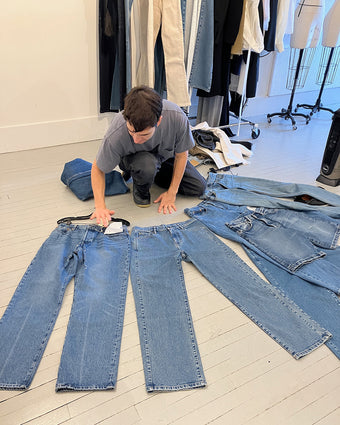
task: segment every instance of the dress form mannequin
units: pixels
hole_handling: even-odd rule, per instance
[[[304,114],[291,112],[296,88],[303,87],[305,79],[301,81],[301,70],[308,70],[310,63],[314,54],[314,50],[319,40],[324,14],[324,0],[299,0],[294,15],[294,27],[290,42],[291,51],[290,54],[290,62],[289,71],[293,73],[293,82],[289,105],[287,109],[282,109],[281,112],[268,114],[267,119],[270,124],[272,116],[277,116],[286,119],[290,119],[294,130],[297,128],[294,116],[303,116],[306,120],[307,125],[311,116]],[[290,79],[288,74],[287,85]]]
[[[320,60],[317,83],[322,85],[321,86],[318,97],[314,105],[304,104],[298,104],[296,109],[302,107],[311,110],[310,115],[311,116],[316,112],[323,110],[329,111],[334,114],[334,111],[328,108],[322,107],[321,98],[325,84],[332,84],[338,67],[340,54],[340,41],[339,37],[340,27],[340,0],[335,0],[332,6],[328,12],[323,23],[323,28],[322,47],[323,45],[322,54]]]

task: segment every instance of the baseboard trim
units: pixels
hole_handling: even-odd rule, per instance
[[[105,133],[114,113],[107,113],[100,116],[90,116],[72,119],[55,121],[51,121],[0,127],[0,153],[12,152],[38,148],[47,147],[93,140],[101,139]]]

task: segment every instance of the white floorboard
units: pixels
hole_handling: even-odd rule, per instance
[[[129,283],[117,386],[114,391],[54,393],[59,362],[72,302],[73,288],[72,281],[67,289],[59,316],[31,387],[26,391],[0,391],[0,425],[27,424],[31,425],[62,424],[110,424],[129,425],[164,424],[299,425],[336,425],[340,423],[340,362],[325,345],[301,359],[295,360],[224,297],[190,264],[183,265],[193,319],[208,386],[202,389],[165,393],[148,394],[145,389],[143,371],[132,291]],[[61,183],[60,178],[64,163],[77,157],[93,161],[100,141],[87,142],[4,154],[0,155],[1,184],[0,193],[0,318],[5,310],[22,275],[42,243],[56,225],[56,220],[64,216],[89,214],[93,208],[93,199],[82,203]],[[327,190],[340,194],[340,186],[334,188],[317,183],[323,153],[331,123],[331,114],[322,110],[313,116],[309,124],[305,125],[303,119],[297,118],[298,129],[293,132],[290,122],[275,117],[269,125],[264,114],[251,116],[251,120],[259,124],[260,137],[253,141],[253,155],[249,165],[231,169],[233,174],[323,186]],[[133,203],[131,193],[108,198],[108,205],[116,210],[116,215],[128,219],[132,226],[146,226],[187,220],[184,208],[196,205],[200,200],[178,196],[176,212],[170,215],[159,215],[155,204],[147,209],[138,208]],[[323,104],[334,109],[339,108],[340,88],[326,92]],[[268,114],[287,106],[288,97],[280,96],[268,104]],[[239,139],[251,141],[249,126],[242,126]],[[230,246],[255,269],[237,244],[229,242]],[[161,190],[155,186],[151,191],[154,200]],[[202,174],[206,175],[207,167],[201,167]]]

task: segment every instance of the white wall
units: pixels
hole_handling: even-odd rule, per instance
[[[1,54],[0,77],[0,153],[69,143],[88,140],[101,139],[113,114],[99,114],[98,85],[98,37],[97,33],[98,19],[98,0],[8,0],[2,2],[0,13],[0,50]],[[289,93],[285,86],[289,55],[289,48],[282,53],[276,54],[261,59],[260,78],[256,100],[260,102],[263,97]],[[313,67],[304,90],[318,90],[319,86],[315,85],[313,74],[319,63],[315,57]],[[339,86],[340,77],[339,72],[333,87]],[[333,0],[325,0],[328,5],[332,5]]]
[[[38,0],[10,0],[1,3],[0,24],[0,50],[1,54],[0,81],[1,92],[0,99],[0,152],[14,151],[101,138],[105,131],[111,114],[99,114],[98,99],[97,45],[97,0],[58,0],[54,1]]]

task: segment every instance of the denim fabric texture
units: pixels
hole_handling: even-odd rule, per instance
[[[287,183],[264,179],[229,175],[225,174],[218,174],[210,173],[207,180],[207,190],[201,199],[208,199],[227,203],[232,205],[274,208],[285,208],[303,211],[318,211],[331,217],[340,218],[340,196],[318,187],[305,184]],[[290,200],[297,196],[307,194],[329,205],[320,206],[301,203]]]
[[[125,36],[126,46],[125,44],[126,50],[126,90],[127,94],[131,89],[132,87],[131,76],[131,54],[130,33],[130,29],[131,9],[133,1],[134,0],[124,0],[125,16]]]
[[[340,233],[340,222],[319,213],[312,211],[308,213],[281,209],[256,208],[254,211],[248,211],[240,217],[224,224],[255,246],[267,255],[292,272],[305,265],[326,255],[319,247],[332,249],[336,248]],[[340,277],[340,267],[337,271]]]
[[[190,262],[223,294],[264,331],[297,359],[307,354],[330,338],[331,334],[315,322],[279,290],[262,279],[211,231],[197,220],[193,219],[186,222],[145,228],[133,227],[131,235],[132,253],[130,274],[135,301],[147,391],[166,391],[205,386],[205,381],[184,281],[181,261]]]
[[[210,91],[212,81],[214,42],[214,36],[212,28],[214,27],[214,2],[210,0],[202,0],[196,37],[189,81],[190,86],[199,89]]]
[[[75,159],[66,163],[61,176],[61,180],[80,200],[84,201],[88,199],[93,198],[93,194],[91,180],[91,171],[92,165],[91,163],[80,158]],[[130,190],[119,172],[115,170],[105,174],[105,195],[109,196],[126,193]]]
[[[297,304],[303,310],[322,326],[328,330],[334,337],[325,343],[339,358],[340,350],[340,331],[337,318],[340,314],[340,304],[335,292],[326,288],[325,284],[329,286],[329,276],[326,271],[340,265],[340,248],[327,250],[322,249],[326,253],[325,257],[303,267],[295,273],[290,272],[225,225],[226,221],[231,220],[245,213],[247,207],[230,205],[215,201],[203,201],[200,205],[184,211],[188,216],[197,219],[215,233],[225,238],[242,244],[248,255],[263,273],[271,284],[275,285]],[[319,285],[312,285],[309,278],[319,275],[321,270],[324,280],[318,276]],[[325,262],[327,258],[328,263],[324,263],[324,267],[315,268],[316,263]],[[333,277],[335,286],[339,279],[338,275]],[[324,227],[321,226],[318,230],[322,233]],[[309,274],[308,269],[313,269],[313,273]],[[307,272],[302,273],[302,270],[307,268]],[[333,237],[329,236],[330,242]]]
[[[27,389],[31,383],[40,361],[58,315],[66,288],[70,281],[74,276],[74,297],[59,368],[56,390],[96,390],[111,389],[115,387],[118,367],[130,260],[130,239],[126,229],[120,233],[105,235],[103,228],[95,225],[63,225],[57,227],[43,244],[27,269],[16,290],[0,322],[0,389]]]
[[[223,237],[243,244],[277,265],[309,282],[328,288],[337,294],[340,294],[340,247],[333,249],[322,248],[320,251],[316,246],[313,258],[313,245],[306,235],[304,245],[302,241],[303,237],[301,232],[295,232],[298,236],[291,237],[292,230],[276,223],[271,227],[265,224],[265,220],[260,221],[254,219],[254,215],[246,207],[229,205],[225,202],[211,201],[204,201],[197,206],[186,210],[186,214],[199,220],[215,233]],[[339,237],[339,224],[333,225],[340,222],[319,212],[318,225],[313,230],[314,238],[320,240],[325,237],[323,230],[326,226],[334,232],[329,232],[327,244],[332,247]],[[305,222],[301,216],[301,226],[308,226],[310,221]],[[291,250],[290,253],[282,243],[287,243]],[[231,230],[232,224],[236,223],[235,228],[240,231]],[[310,211],[315,219],[318,214]],[[281,213],[288,216],[293,212],[282,213],[282,209]],[[309,251],[310,255],[310,262],[306,256]],[[262,214],[267,209],[262,209]],[[301,253],[298,249],[304,249]],[[306,229],[305,235],[309,233]],[[295,240],[297,244],[294,249]],[[277,215],[281,214],[278,210]]]
[[[281,268],[257,254],[245,246],[245,250],[250,258],[272,285],[274,285],[281,290],[298,305],[304,311],[323,327],[332,333],[332,338],[325,343],[330,350],[340,359],[340,331],[339,327],[340,319],[340,299],[331,291],[317,285],[312,285],[297,276],[290,274]]]

